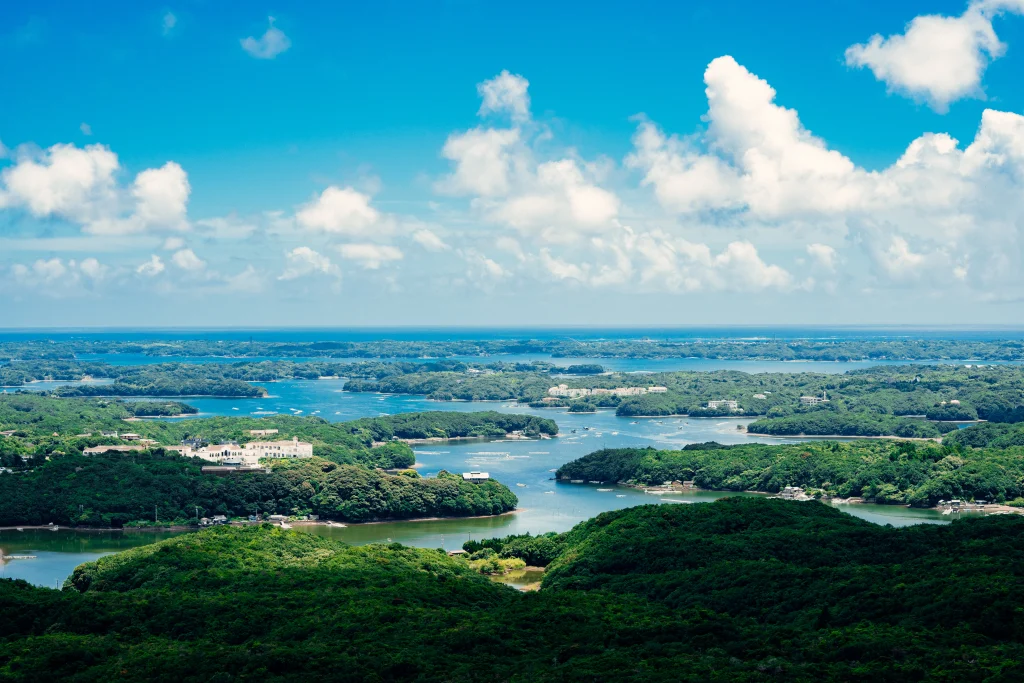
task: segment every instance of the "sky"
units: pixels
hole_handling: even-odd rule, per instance
[[[469,0],[406,2],[49,2],[0,5],[0,327],[166,327],[814,324],[1018,324],[1024,307],[1024,0],[876,2],[872,0],[498,3]]]

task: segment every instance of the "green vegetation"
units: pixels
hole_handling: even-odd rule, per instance
[[[875,502],[933,506],[940,500],[954,499],[1004,501],[1024,495],[1024,448],[998,449],[971,449],[927,443],[880,441],[860,441],[851,443],[819,442],[796,445],[751,444],[724,446],[715,443],[695,444],[676,451],[648,449],[603,449],[561,466],[555,475],[559,478],[654,485],[669,481],[693,481],[698,488],[714,490],[778,492],[789,486],[801,486],[813,493],[842,498],[859,497]]]
[[[936,438],[957,428],[954,421],[983,420],[1010,422],[1024,420],[1024,369],[1019,366],[881,366],[842,374],[790,373],[749,374],[736,371],[654,373],[641,375],[617,373],[556,379],[545,372],[495,371],[479,373],[449,371],[396,374],[379,379],[349,381],[345,390],[417,394],[440,400],[516,400],[536,406],[562,406],[575,413],[614,408],[619,416],[651,416],[688,415],[692,417],[764,416],[748,426],[752,433],[786,435],[896,436],[904,438]],[[591,389],[666,386],[667,392],[624,397],[602,393],[570,399],[550,400],[546,391],[558,381],[572,388]],[[706,407],[709,400],[737,400],[739,410]],[[824,392],[827,402],[802,402],[801,397],[820,398]]]
[[[1007,424],[987,422],[960,429],[948,435],[943,439],[943,443],[953,446],[984,448],[982,447],[1003,448],[1018,446],[1024,446],[1024,423]]]
[[[0,368],[0,380],[103,378],[113,383],[88,383],[53,388],[52,393],[59,396],[98,395],[141,396],[214,395],[257,396],[265,390],[250,383],[329,376],[346,376],[346,391],[412,394],[438,400],[515,400],[537,406],[562,406],[576,413],[613,408],[621,416],[689,415],[694,417],[759,416],[749,430],[761,434],[796,435],[888,436],[934,438],[954,429],[954,421],[984,420],[1009,423],[1024,420],[1024,368],[1017,366],[881,366],[842,374],[790,373],[749,374],[735,371],[657,373],[653,374],[600,373],[600,365],[580,365],[569,368],[574,374],[553,376],[554,367],[544,363],[510,363],[470,364],[445,360],[428,363],[384,363],[376,361],[347,363],[271,361],[259,362],[125,366],[57,361],[20,362]],[[603,392],[572,399],[551,400],[547,390],[558,382],[573,388],[607,390],[622,387],[666,386],[664,392],[626,397]],[[736,400],[739,409],[706,407],[710,400]],[[827,395],[827,402],[811,401]]]
[[[202,461],[160,451],[122,454],[69,455],[52,459],[20,474],[0,474],[0,526],[51,524],[114,527],[135,523],[196,524],[198,516],[224,515],[234,517],[262,514],[302,515],[315,514],[323,518],[356,522],[436,516],[493,515],[514,509],[518,499],[504,486],[494,481],[467,483],[459,476],[441,472],[436,478],[394,476],[361,465],[342,465],[319,458],[271,462],[271,473],[247,473],[221,477],[201,474]]]
[[[147,401],[127,402],[105,399],[58,399],[33,392],[25,392],[16,394],[0,394],[0,431],[16,430],[21,434],[35,438],[48,437],[55,433],[68,437],[81,434],[89,435],[98,430],[126,430],[125,419],[144,416],[166,416],[184,414],[194,414],[198,411],[191,406],[175,401]]]
[[[937,438],[946,433],[958,430],[955,424],[934,423],[926,420],[866,412],[839,412],[828,410],[817,411],[777,418],[762,419],[747,425],[747,431],[754,434],[777,435],[817,435],[855,437],[892,436],[903,438]]]
[[[26,393],[0,396],[0,430],[13,432],[0,438],[0,466],[14,471],[0,474],[0,525],[56,524],[117,527],[140,522],[188,523],[203,515],[316,514],[328,519],[359,521],[436,516],[491,515],[515,509],[517,498],[498,482],[466,483],[460,477],[443,473],[435,478],[421,478],[413,471],[391,475],[377,470],[410,468],[416,461],[411,447],[400,439],[499,437],[514,431],[529,435],[558,434],[555,422],[533,416],[498,413],[426,412],[363,419],[335,424],[317,417],[218,417],[198,419],[123,422],[137,412],[182,413],[181,404],[135,404],[109,400],[57,398]],[[163,450],[188,438],[214,443],[264,439],[251,430],[278,430],[273,439],[297,438],[313,443],[314,459],[271,463],[272,472],[234,475],[223,478],[201,473],[202,461]],[[86,448],[103,444],[128,444],[112,434],[126,429],[157,442],[150,451],[83,455]]]
[[[127,443],[113,437],[103,437],[102,432],[131,431],[165,446],[178,445],[184,438],[197,438],[210,443],[236,442],[243,443],[264,438],[250,434],[251,430],[278,429],[275,439],[298,438],[313,444],[314,454],[339,464],[359,464],[387,468],[410,467],[415,461],[411,447],[393,439],[499,437],[515,431],[531,436],[558,434],[558,427],[554,421],[533,416],[500,413],[492,411],[474,412],[437,411],[368,418],[342,423],[333,423],[318,417],[279,415],[260,417],[217,417],[169,421],[164,420],[123,422],[138,411],[147,414],[194,412],[190,407],[178,403],[124,402],[101,399],[57,398],[30,393],[0,395],[0,431],[13,430],[15,435],[0,439],[0,466],[15,467],[43,461],[48,456],[80,453],[87,447],[103,444]]]
[[[808,360],[827,361],[886,360],[907,361],[969,359],[986,362],[1024,360],[1024,341],[1014,339],[998,340],[912,339],[901,336],[892,338],[854,339],[799,339],[787,340],[710,338],[704,339],[587,339],[573,338],[534,340],[524,339],[440,341],[396,340],[291,342],[277,342],[203,339],[132,341],[85,339],[58,341],[46,339],[0,343],[0,359],[37,360],[73,360],[77,354],[137,354],[156,358],[178,356],[232,358],[258,357],[269,358],[443,358],[455,356],[499,356],[505,354],[549,354],[556,358],[687,358],[753,360]]]
[[[463,549],[475,556],[478,553],[489,550],[498,557],[504,559],[517,559],[523,561],[525,566],[545,567],[549,564],[561,553],[565,546],[566,534],[557,534],[553,532],[534,536],[530,534],[514,535],[501,538],[484,539],[479,541],[470,540],[463,544]]]
[[[1024,598],[1024,519],[1003,517],[897,529],[876,526],[819,504],[731,498],[704,505],[642,507],[602,514],[566,533],[563,550],[549,565],[541,592],[522,594],[477,575],[466,560],[448,558],[440,551],[378,545],[353,547],[315,536],[263,527],[213,529],[132,550],[79,567],[61,592],[0,579],[0,677],[6,680],[143,681],[255,680],[448,681],[797,681],[1019,680],[1024,673],[1020,611]]]

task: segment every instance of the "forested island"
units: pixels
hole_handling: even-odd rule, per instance
[[[413,413],[332,423],[317,417],[219,417],[171,421],[132,421],[132,442],[119,437],[136,404],[97,399],[77,399],[21,394],[0,397],[0,466],[12,471],[0,474],[0,525],[56,524],[113,527],[136,523],[191,524],[199,517],[220,514],[233,517],[263,514],[311,515],[347,521],[497,514],[516,508],[517,498],[503,485],[493,481],[469,483],[454,474],[422,479],[411,467],[416,463],[413,450],[402,440],[503,437],[511,433],[537,437],[558,434],[554,421],[527,415],[450,412]],[[209,463],[163,449],[187,438],[209,443],[242,442],[260,439],[253,431],[276,430],[273,439],[297,438],[313,445],[314,458],[268,462],[269,472],[241,473],[222,478],[203,473],[200,467]],[[134,445],[140,437],[150,440],[144,450],[85,454],[88,447],[104,445]]]
[[[1024,340],[1012,338],[987,340],[947,339],[913,339],[909,335],[881,336],[860,339],[840,338],[808,339],[726,338],[721,337],[664,339],[597,339],[577,338],[452,340],[280,341],[255,341],[224,339],[160,339],[131,341],[104,339],[53,340],[49,339],[0,342],[0,360],[72,360],[83,354],[129,354],[155,357],[274,358],[338,358],[342,359],[427,358],[516,355],[549,355],[554,358],[691,358],[737,360],[828,361],[883,360],[908,361],[972,360],[985,362],[1024,360]]]
[[[817,442],[795,445],[744,444],[727,446],[716,443],[692,444],[680,450],[659,450],[651,448],[602,449],[561,466],[556,475],[559,479],[613,482],[644,486],[659,485],[667,481],[691,481],[697,488],[725,491],[749,491],[778,493],[788,486],[803,487],[810,495],[844,499],[856,496],[870,502],[903,504],[931,508],[941,500],[977,500],[1024,505],[1024,447],[973,447],[968,436],[944,445],[898,441]]]
[[[815,503],[728,498],[710,504],[649,506],[604,513],[557,537],[540,592],[523,594],[479,576],[464,559],[447,557],[443,551],[390,545],[350,546],[321,537],[267,527],[217,528],[134,549],[80,566],[59,591],[0,579],[0,677],[11,681],[362,680],[475,681],[645,680],[816,681],[1017,680],[1024,676],[1024,652],[1018,609],[1024,602],[1024,518],[1010,517],[964,520],[945,526],[881,527]]]
[[[516,509],[517,496],[497,481],[465,482],[460,475],[441,473],[436,477],[422,478],[414,470],[392,475],[367,465],[399,465],[387,454],[380,460],[372,450],[357,464],[340,464],[320,457],[268,462],[269,472],[244,473],[221,477],[203,473],[200,466],[210,463],[157,449],[143,452],[82,455],[55,457],[21,474],[0,474],[0,526],[53,524],[108,528],[135,524],[197,525],[202,517],[218,515],[234,518],[252,515],[318,516],[322,519],[353,522],[443,516],[449,517],[498,514]]]
[[[955,423],[979,420],[1010,422],[1024,421],[1024,366],[981,364],[880,366],[838,374],[801,372],[752,374],[738,371],[635,373],[602,372],[601,366],[581,365],[568,375],[549,363],[466,363],[459,361],[436,361],[428,363],[366,361],[341,363],[274,361],[191,364],[177,363],[129,366],[63,361],[29,361],[0,366],[0,381],[19,383],[44,379],[59,380],[105,379],[106,383],[83,383],[55,388],[47,393],[54,396],[177,396],[198,395],[263,396],[267,390],[257,384],[290,379],[345,378],[345,391],[421,395],[434,400],[512,400],[538,407],[566,407],[578,413],[613,408],[619,416],[759,417],[747,427],[751,433],[771,435],[892,436],[907,438],[937,438],[957,428]],[[552,396],[549,389],[560,385],[584,395]],[[652,387],[664,387],[664,391],[634,395],[613,391],[632,388],[646,393]]]
[[[762,417],[748,426],[749,432],[770,435],[891,436],[906,438],[937,438],[958,428],[956,423],[983,420],[1013,422],[1024,420],[1024,369],[1019,366],[971,365],[880,366],[838,374],[806,373],[747,373],[735,371],[643,373],[611,373],[582,377],[554,377],[548,373],[509,371],[480,372],[422,371],[391,375],[380,379],[349,380],[345,390],[416,394],[439,400],[515,400],[539,407],[564,407],[581,412],[613,408],[619,416]],[[664,387],[666,391],[635,396],[609,393],[616,388]],[[590,394],[569,398],[551,396],[548,390],[557,383],[571,390],[587,390]],[[714,404],[734,400],[734,405]]]

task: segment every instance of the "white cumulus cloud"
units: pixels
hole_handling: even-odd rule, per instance
[[[201,259],[190,249],[183,249],[174,253],[171,259],[175,266],[183,270],[193,272],[198,272],[206,269],[206,262]]]
[[[376,234],[389,230],[379,211],[370,205],[370,197],[350,187],[341,188],[331,185],[312,201],[303,206],[296,214],[296,220],[299,225],[307,229],[352,236]]]
[[[165,269],[165,264],[159,256],[152,254],[149,260],[139,265],[136,269],[136,273],[152,277],[162,273]]]
[[[528,92],[529,83],[527,79],[504,69],[500,74],[479,84],[477,88],[482,101],[478,114],[482,116],[487,114],[507,112],[515,121],[524,121],[530,119],[530,98]]]
[[[437,234],[430,230],[423,228],[415,231],[412,235],[412,239],[426,250],[434,252],[449,250],[451,247],[440,238]]]
[[[398,248],[388,245],[381,245],[366,243],[354,243],[337,245],[337,249],[343,259],[357,261],[366,269],[379,269],[383,264],[403,259],[403,254]]]
[[[341,273],[329,258],[306,246],[301,246],[286,253],[287,265],[286,269],[277,279],[282,280],[291,280],[313,274],[321,274],[337,276]]]
[[[927,101],[936,111],[945,112],[952,101],[967,97],[984,97],[981,82],[987,64],[1005,54],[1006,46],[997,37],[992,24],[993,17],[1005,11],[1019,13],[1024,11],[1024,3],[1020,0],[973,0],[961,16],[924,15],[913,18],[902,33],[884,37],[878,34],[871,37],[867,43],[850,46],[845,53],[847,66],[866,67],[891,90]]]
[[[260,59],[273,59],[291,47],[291,41],[283,32],[274,25],[275,19],[271,15],[268,19],[268,30],[259,38],[250,36],[240,41],[242,47],[250,56]]]

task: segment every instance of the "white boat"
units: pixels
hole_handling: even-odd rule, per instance
[[[292,527],[293,526],[282,521],[280,525],[282,529],[291,529]]]
[[[548,494],[552,494],[555,492],[551,491],[546,491],[543,493]]]
[[[622,498],[626,497],[625,494],[617,494],[616,497],[618,498]]]
[[[528,453],[531,455],[546,455],[550,453],[546,451],[543,452],[537,451],[533,451]]]
[[[341,528],[347,528],[347,525],[340,523],[331,521],[329,524],[330,527]]]
[[[598,488],[597,491],[600,492],[610,492],[614,489],[606,488]]]
[[[233,407],[232,410],[236,410],[236,411],[240,409],[237,407]]]
[[[517,483],[516,486],[519,487],[526,487],[526,485],[522,483]]]
[[[580,479],[572,479],[574,480],[570,480],[570,482],[576,484],[580,483],[584,483],[584,480]]]

